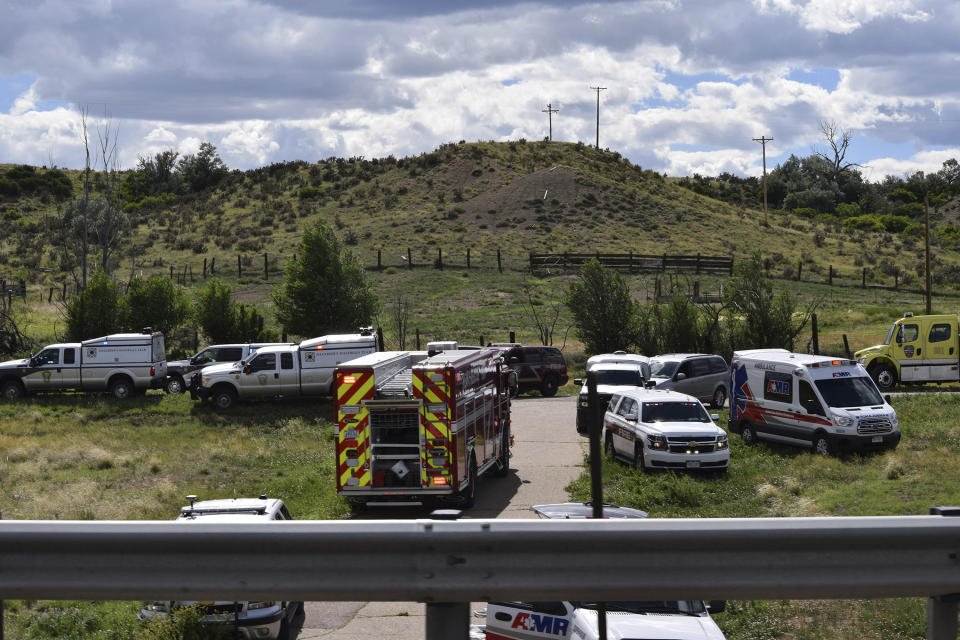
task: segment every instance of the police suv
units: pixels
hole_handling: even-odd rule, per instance
[[[633,463],[637,469],[645,471],[653,469],[697,469],[725,471],[729,463],[729,446],[726,432],[713,422],[719,419],[717,414],[709,415],[699,400],[695,397],[667,390],[651,389],[635,389],[613,394],[604,417],[604,453]]]

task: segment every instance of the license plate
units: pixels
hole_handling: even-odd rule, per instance
[[[883,437],[881,436],[873,436],[872,439],[872,443],[882,443],[883,441]]]
[[[690,469],[695,468],[700,468],[700,462],[698,461],[686,461],[686,468]]]

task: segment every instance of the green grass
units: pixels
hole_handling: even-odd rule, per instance
[[[960,411],[960,394],[922,394],[899,395],[893,399],[903,437],[897,450],[839,457],[822,457],[803,449],[764,443],[748,448],[737,435],[731,436],[731,463],[727,475],[702,475],[665,472],[644,475],[629,466],[605,457],[603,464],[603,501],[646,510],[652,517],[683,518],[926,515],[930,506],[960,504],[960,426],[955,419]],[[865,601],[732,602],[729,611],[716,617],[730,638],[771,639],[923,638],[925,621],[923,601],[912,599]],[[590,475],[585,472],[567,488],[573,500],[590,499]],[[726,429],[726,413],[719,424]]]

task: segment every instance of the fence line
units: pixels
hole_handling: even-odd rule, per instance
[[[659,255],[625,253],[582,253],[540,254],[530,252],[529,261],[531,271],[558,269],[564,271],[580,267],[588,261],[596,259],[603,266],[628,273],[685,272],[700,274],[723,274],[732,275],[734,260],[732,256],[676,255],[663,254]]]

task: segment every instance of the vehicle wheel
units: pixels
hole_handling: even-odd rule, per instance
[[[2,396],[8,400],[17,400],[26,396],[26,391],[21,382],[14,380],[4,382],[0,390],[2,390]]]
[[[634,464],[635,468],[644,473],[648,472],[648,469],[645,464],[644,460],[643,449],[642,445],[637,444],[635,448]]]
[[[117,399],[128,399],[134,394],[135,390],[133,383],[129,378],[121,377],[114,380],[111,385],[110,390],[113,396]]]
[[[615,452],[611,433],[607,432],[604,439],[604,456],[608,456],[615,457]]]
[[[889,391],[893,389],[897,382],[897,377],[895,369],[889,364],[883,363],[870,368],[870,374],[881,391]]]
[[[558,388],[558,381],[556,376],[548,375],[542,382],[540,389],[542,396],[547,397],[552,397],[556,395]]]
[[[461,506],[465,509],[472,508],[475,504],[477,480],[477,466],[475,458],[471,455],[470,463],[468,473],[468,479],[469,483],[467,487],[458,493]]]
[[[166,381],[165,390],[168,394],[180,394],[184,392],[186,388],[183,378],[177,375],[172,376]]]
[[[745,445],[750,446],[756,445],[757,437],[753,427],[749,422],[743,421],[741,423],[741,430],[740,435],[742,440]]]
[[[716,389],[713,395],[711,406],[712,408],[721,409],[726,401],[726,393],[725,388],[721,386]]]
[[[504,477],[509,473],[510,443],[510,436],[509,427],[505,426],[502,432],[501,443],[501,451],[496,464],[490,475],[494,477]]]
[[[831,438],[824,432],[819,432],[814,436],[813,447],[814,452],[820,455],[825,456],[834,455],[836,452],[836,446],[832,438]]]
[[[227,410],[235,404],[237,397],[236,392],[230,387],[222,387],[215,390],[212,396],[212,400],[215,407],[219,410]]]

